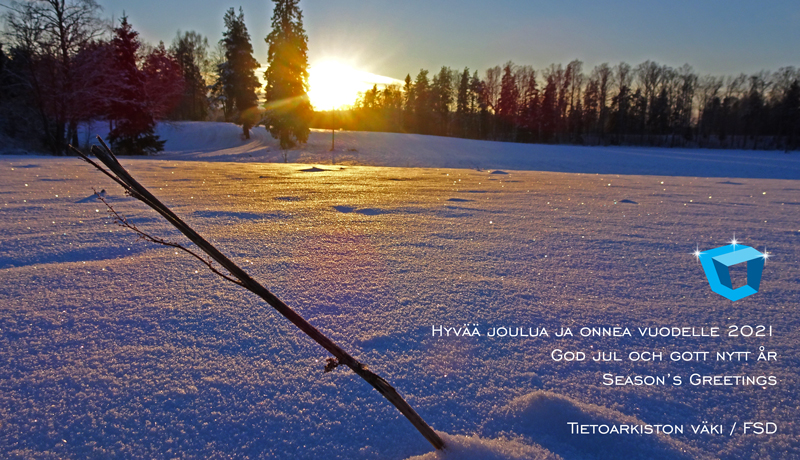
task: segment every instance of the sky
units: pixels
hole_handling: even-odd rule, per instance
[[[309,60],[312,65],[327,60],[336,60],[363,71],[399,79],[410,73],[412,78],[423,68],[435,72],[443,66],[460,69],[467,67],[483,74],[487,68],[510,61],[540,69],[552,63],[566,64],[575,58],[583,61],[585,73],[604,61],[613,64],[623,61],[635,65],[649,59],[675,68],[689,62],[699,74],[727,75],[777,69],[784,66],[800,66],[800,9],[796,0],[759,2],[738,0],[716,1],[701,0],[687,1],[618,0],[608,1],[573,0],[551,1],[406,0],[402,1],[304,0],[300,3],[309,40]],[[266,0],[241,0],[237,3],[203,2],[188,0],[98,0],[106,15],[120,18],[124,9],[135,29],[148,41],[170,43],[178,30],[196,30],[215,42],[222,37],[224,11],[231,7],[243,7],[246,23],[253,41],[255,58],[265,65],[267,49],[263,39],[269,31],[273,2]]]

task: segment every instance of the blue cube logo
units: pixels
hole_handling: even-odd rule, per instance
[[[767,253],[762,253],[751,247],[735,243],[720,247],[704,252],[695,251],[695,255],[699,258],[712,291],[732,301],[740,300],[758,292]],[[734,290],[732,286],[729,268],[734,265],[747,262],[747,284]]]

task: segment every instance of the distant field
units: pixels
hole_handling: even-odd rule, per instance
[[[646,148],[642,147],[591,147],[493,142],[411,134],[364,132],[336,132],[335,149],[331,151],[331,131],[312,130],[308,143],[300,148],[286,152],[289,162],[370,166],[529,170],[559,172],[615,174],[792,179],[800,179],[800,154],[774,151]],[[242,139],[241,127],[228,123],[202,122],[178,122],[158,125],[157,132],[166,142],[163,158],[187,160],[249,162],[284,162],[284,153],[263,126],[253,129],[250,141]],[[95,135],[106,135],[108,124],[99,123],[81,135],[82,142],[89,141]]]

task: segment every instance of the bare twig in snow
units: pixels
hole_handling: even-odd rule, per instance
[[[393,404],[436,449],[442,449],[446,446],[440,436],[435,432],[388,382],[373,372],[346,352],[228,258],[184,222],[129,174],[102,139],[97,137],[103,147],[93,146],[91,151],[108,169],[100,165],[75,147],[69,146],[80,157],[120,185],[129,195],[143,202],[160,214],[199,248],[230,273],[230,276],[224,275],[213,267],[210,262],[191,251],[176,243],[171,243],[144,233],[120,215],[101,197],[118,223],[134,231],[143,239],[183,250],[203,262],[216,274],[256,294],[334,356],[334,358],[328,358],[325,371],[329,372],[339,365],[345,365],[361,377]]]
[[[216,269],[210,260],[206,259],[189,249],[178,243],[167,241],[161,238],[152,236],[136,227],[136,225],[128,221],[124,215],[119,214],[107,200],[99,193],[93,189],[97,198],[107,207],[108,212],[112,217],[116,224],[129,229],[136,233],[140,239],[154,243],[178,249],[184,251],[197,259],[205,265],[211,271],[224,279],[240,286],[244,287],[242,282],[227,275]]]

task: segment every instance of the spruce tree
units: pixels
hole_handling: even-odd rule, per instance
[[[414,117],[415,94],[414,85],[409,74],[408,73],[404,80],[403,93],[403,128],[404,132],[413,132],[415,128]]]
[[[272,19],[272,30],[265,39],[268,46],[268,67],[265,72],[266,88],[266,124],[272,136],[280,141],[281,148],[285,150],[294,146],[298,143],[305,143],[308,138],[310,124],[313,112],[307,93],[308,87],[308,77],[307,36],[304,31],[302,13],[298,5],[300,0],[273,0],[275,4]]]
[[[496,111],[500,124],[500,133],[504,140],[515,140],[512,134],[517,122],[518,106],[520,96],[514,71],[514,66],[512,62],[508,62],[504,67],[503,74],[501,81],[501,89]]]
[[[180,66],[184,80],[184,90],[179,104],[173,112],[171,117],[181,120],[206,120],[209,108],[206,83],[201,72],[201,67],[206,59],[208,44],[207,39],[193,31],[183,33],[179,32],[172,45],[170,50]]]
[[[115,96],[110,103],[108,116],[114,125],[108,136],[114,150],[119,154],[138,155],[153,153],[163,150],[164,141],[160,140],[154,132],[155,120],[148,107],[146,84],[146,75],[137,66],[137,54],[140,47],[138,32],[134,31],[126,16],[123,16],[119,27],[115,28],[112,43],[113,58],[112,69]]]
[[[466,67],[460,77],[456,100],[456,114],[459,131],[457,136],[464,137],[468,137],[467,116],[469,108],[469,83],[470,76],[468,67],[467,69]]]
[[[152,49],[148,55],[144,57],[141,68],[145,79],[145,87],[149,111],[156,120],[166,118],[168,114],[172,113],[181,100],[184,92],[184,77],[180,64],[174,56],[166,50],[164,43],[160,42],[158,46]]]
[[[484,96],[485,92],[485,87],[484,83],[479,76],[476,69],[470,79],[468,112],[470,115],[470,126],[471,134],[467,137],[478,139],[485,139],[486,135],[486,130],[488,115],[488,107]]]
[[[519,112],[519,120],[521,131],[519,140],[526,142],[532,142],[538,132],[539,96],[539,92],[536,79],[536,72],[530,67],[524,67],[523,73],[525,84],[521,85],[522,93],[520,97]]]
[[[6,67],[6,64],[9,60],[5,53],[3,49],[3,45],[4,44],[0,43],[0,107],[2,107],[2,104],[5,100],[10,99],[11,88],[8,76],[5,71]],[[0,121],[1,123],[6,116],[0,116]],[[3,111],[4,115],[6,113]]]
[[[778,114],[782,121],[782,134],[786,136],[785,149],[787,151],[798,148],[798,135],[800,132],[800,81],[794,80],[785,93],[780,105]]]
[[[556,75],[552,72],[547,78],[545,87],[540,106],[540,140],[546,142],[550,142],[556,131],[556,127],[558,119],[557,102],[557,92]]]
[[[432,116],[431,99],[431,92],[430,83],[428,77],[428,70],[421,69],[416,78],[414,84],[414,108],[415,132],[422,134],[431,134],[431,120]]]
[[[599,112],[599,83],[596,78],[592,77],[589,81],[584,92],[583,107],[583,123],[589,133],[595,134],[599,131],[597,128],[597,123]]]
[[[225,59],[218,67],[218,79],[213,89],[221,99],[226,120],[242,125],[244,138],[249,139],[250,135],[250,130],[258,121],[259,116],[257,107],[258,101],[256,90],[260,85],[254,71],[261,65],[253,56],[253,48],[250,42],[250,37],[246,27],[241,6],[237,17],[233,8],[228,9],[224,17],[226,29],[220,42],[225,51]]]
[[[453,101],[453,72],[447,67],[442,67],[439,73],[433,77],[433,81],[431,85],[431,108],[433,112],[435,126],[433,133],[439,135],[447,135],[449,130],[449,117],[450,107]]]
[[[2,100],[6,94],[5,91],[5,87],[6,77],[4,72],[8,58],[3,50],[3,45],[4,44],[0,43],[0,88],[4,88],[4,91],[0,92],[0,100]]]

